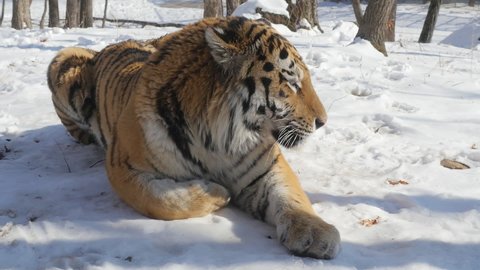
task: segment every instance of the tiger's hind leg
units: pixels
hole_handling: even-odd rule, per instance
[[[95,106],[95,95],[93,73],[93,64],[92,60],[97,52],[82,48],[67,48],[58,53],[49,65],[47,74],[48,84],[52,94],[52,99],[56,112],[62,123],[73,138],[84,144],[96,143],[92,130],[92,126],[96,127]]]
[[[111,164],[107,154],[107,171],[109,180],[113,188],[123,201],[142,214],[151,218],[166,220],[186,219],[187,218],[204,216],[227,205],[230,199],[229,192],[221,185],[211,182],[203,180],[194,180],[182,182],[178,182],[170,179],[158,179],[149,173],[143,172],[135,168],[126,162],[122,164]]]

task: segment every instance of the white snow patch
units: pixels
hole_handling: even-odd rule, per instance
[[[459,29],[453,32],[440,42],[440,43],[444,44],[448,44],[454,46],[462,48],[480,50],[480,19],[477,19],[465,25]]]
[[[282,15],[289,18],[289,14],[287,10],[288,5],[286,1],[282,0],[249,0],[237,7],[237,9],[233,12],[232,16],[243,16],[247,17],[253,14],[257,14],[256,9],[258,8],[265,12]]]

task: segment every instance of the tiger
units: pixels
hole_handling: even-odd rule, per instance
[[[147,41],[129,40],[110,45],[97,53],[83,48],[68,48],[59,52],[49,66],[48,79],[56,111],[72,136],[80,142],[91,142],[90,138],[105,150],[105,163],[108,179],[113,189],[124,202],[146,217],[164,220],[174,220],[205,216],[231,203],[256,218],[274,226],[278,240],[294,255],[323,259],[332,259],[340,252],[341,241],[339,231],[316,214],[297,177],[281,152],[281,147],[294,148],[327,122],[326,112],[313,87],[309,71],[295,47],[266,22],[237,17],[221,18],[206,18],[160,38]]]

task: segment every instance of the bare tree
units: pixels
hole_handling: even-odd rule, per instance
[[[28,28],[32,27],[31,21],[30,8],[30,1],[28,0],[13,0],[12,21],[12,27],[19,30],[24,28],[24,26]]]
[[[80,4],[79,0],[67,0],[66,14],[65,18],[65,28],[74,28],[79,26],[80,22]]]
[[[59,17],[59,13],[58,0],[49,0],[48,6],[49,10],[49,22],[48,26],[51,27],[58,27],[60,26]]]
[[[363,16],[362,13],[359,0],[354,0],[352,2],[359,29],[356,36],[369,41],[373,46],[375,48],[386,56],[388,56],[385,45],[385,41],[387,40],[387,30],[390,16],[392,15],[392,9],[395,3],[395,0],[370,0]]]
[[[22,0],[23,8],[24,12],[23,15],[23,21],[27,28],[32,28],[32,22],[31,17],[30,6],[32,2],[32,0]]]
[[[0,26],[2,25],[4,16],[5,6],[5,0],[3,0],[2,3],[2,8],[0,16]]]
[[[227,16],[230,16],[238,6],[247,1],[245,0],[226,0],[226,6]]]
[[[286,25],[290,30],[295,31],[300,28],[318,27],[321,32],[323,32],[319,24],[317,14],[317,5],[316,0],[286,0],[288,5],[287,10],[289,13],[289,17],[283,15],[275,14],[263,11],[261,9],[257,8],[256,12],[261,14],[263,18],[267,19],[273,23]],[[305,25],[305,20],[311,26]]]
[[[223,7],[222,0],[204,0],[204,13],[203,17],[205,18],[210,17],[219,17],[223,16]]]
[[[352,0],[352,4],[354,13],[357,23],[358,27],[363,21],[363,15],[362,10],[360,4],[360,0]]]
[[[93,27],[93,13],[92,0],[81,0],[80,15],[80,26],[84,28]]]
[[[436,24],[436,21],[438,16],[441,3],[441,0],[431,0],[430,3],[427,15],[419,38],[419,42],[422,43],[430,43],[432,38],[434,29]]]
[[[47,12],[48,4],[48,0],[44,0],[44,8],[40,22],[40,29],[43,29],[44,27],[45,17]]]
[[[468,5],[472,7],[474,7],[475,3],[475,0],[469,0]]]
[[[389,17],[387,22],[386,35],[386,41],[390,42],[394,42],[395,40],[395,34],[396,18],[397,4],[397,0],[394,0],[393,6],[392,6]]]
[[[104,28],[105,27],[105,23],[107,15],[108,0],[105,0],[104,11],[102,23],[102,28]]]
[[[23,6],[21,3],[22,0],[13,0],[12,3],[13,7],[12,8],[12,20],[11,24],[12,28],[17,29],[23,29],[23,23],[22,19],[23,15]]]

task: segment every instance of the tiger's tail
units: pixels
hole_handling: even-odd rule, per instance
[[[57,54],[49,65],[47,73],[48,85],[52,94],[52,99],[56,112],[62,123],[67,129],[71,136],[78,141],[84,144],[96,143],[95,137],[91,131],[91,127],[96,121],[95,88],[93,58],[97,52],[89,49],[72,47],[64,49]]]

